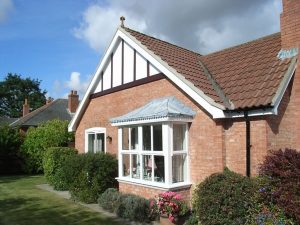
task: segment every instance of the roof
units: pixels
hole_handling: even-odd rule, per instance
[[[141,33],[125,27],[125,31],[132,36],[149,50],[159,57],[194,85],[217,103],[224,105],[226,109],[241,109],[266,106],[271,106],[273,98],[292,60],[288,59],[281,60],[276,57],[281,48],[281,34],[277,33],[240,45],[217,52],[206,55],[201,55],[197,53]]]
[[[12,123],[18,119],[19,118],[14,118],[0,117],[0,126],[10,125]]]
[[[151,101],[145,105],[133,111],[119,117],[114,118],[110,119],[110,123],[117,123],[133,121],[147,120],[156,119],[166,118],[187,119],[191,119],[195,116],[196,112],[173,96],[166,97],[155,99]]]
[[[57,99],[31,112],[25,116],[12,123],[11,126],[37,126],[42,123],[50,120],[57,119],[65,121],[65,120],[70,121],[72,118],[72,114],[69,112],[68,107],[68,100],[66,99]]]

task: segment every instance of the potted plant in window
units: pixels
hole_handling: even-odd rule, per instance
[[[152,209],[157,212],[160,216],[160,224],[163,225],[171,225],[175,224],[179,225],[184,223],[184,217],[187,213],[188,212],[188,208],[187,204],[184,203],[182,197],[179,193],[171,192],[164,192],[159,194],[156,200],[156,202],[150,202]]]

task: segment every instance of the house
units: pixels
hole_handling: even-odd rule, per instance
[[[78,106],[79,102],[79,97],[76,91],[72,90],[68,96],[68,99],[58,99],[54,100],[48,99],[45,105],[31,112],[30,112],[30,106],[26,98],[23,107],[23,117],[16,120],[9,124],[9,126],[14,127],[19,127],[21,131],[26,132],[29,127],[36,127],[40,124],[46,122],[50,120],[56,119],[64,121],[70,121],[72,118]]]
[[[277,33],[243,44],[206,55],[200,54],[138,32],[124,26],[124,17],[115,34],[69,126],[69,131],[75,131],[75,146],[81,153],[103,151],[117,155],[119,163],[119,174],[117,178],[121,192],[132,193],[151,198],[163,191],[170,190],[177,191],[189,198],[194,185],[213,173],[222,171],[224,167],[248,176],[255,176],[261,163],[270,150],[289,147],[300,149],[300,71],[298,65],[298,49],[300,41],[300,1],[283,0],[283,11],[281,15],[281,31]]]

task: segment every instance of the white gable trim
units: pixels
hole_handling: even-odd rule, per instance
[[[208,97],[201,91],[197,88],[190,82],[186,80],[183,76],[177,73],[177,71],[172,68],[166,63],[143,46],[134,38],[126,32],[123,28],[119,28],[116,32],[98,67],[92,80],[89,85],[85,94],[82,100],[79,105],[77,110],[74,116],[70,122],[68,129],[70,132],[76,130],[78,119],[82,117],[84,110],[87,106],[90,94],[94,91],[100,79],[101,72],[109,59],[110,55],[114,50],[115,47],[120,39],[121,37],[125,41],[144,57],[153,65],[159,70],[163,73],[194,100],[211,114],[213,118],[224,118],[223,106],[213,102],[213,100]]]

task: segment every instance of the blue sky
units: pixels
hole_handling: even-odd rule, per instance
[[[48,95],[55,98],[64,97],[72,89],[77,89],[82,96],[101,57],[119,23],[119,17],[123,14],[126,18],[125,25],[137,30],[194,50],[204,54],[247,41],[279,31],[279,15],[281,11],[281,0],[253,0],[249,1],[231,0],[189,0],[185,1],[177,0],[153,0],[150,5],[147,0],[128,0],[124,1],[118,0],[103,1],[95,0],[0,0],[0,81],[10,72],[41,80],[41,88],[48,90]]]
[[[7,73],[16,73],[25,77],[29,76],[37,79],[42,80],[41,87],[49,92],[50,95],[56,98],[65,95],[68,91],[64,84],[70,79],[70,74],[75,71],[79,71],[82,80],[86,80],[94,71],[101,55],[101,51],[96,51],[88,46],[85,42],[75,37],[74,32],[75,27],[79,25],[83,10],[90,4],[90,1],[56,0],[47,1],[33,0],[15,0],[13,3],[13,8],[5,20],[0,25],[0,80],[3,80]]]

